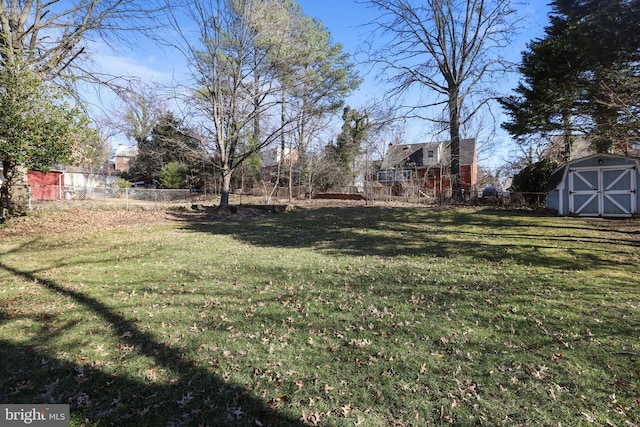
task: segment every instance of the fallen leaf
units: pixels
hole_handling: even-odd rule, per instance
[[[241,420],[244,414],[245,414],[242,409],[242,407],[237,407],[232,413],[236,418],[237,420]]]
[[[181,400],[178,400],[177,402],[181,408],[184,408],[190,401],[194,399],[194,398],[191,392],[187,392],[189,393],[183,395]]]
[[[350,404],[344,405],[346,406],[341,407],[339,411],[340,415],[346,418],[350,415],[353,410],[353,408]]]

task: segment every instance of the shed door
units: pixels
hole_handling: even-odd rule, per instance
[[[623,166],[592,168],[572,168],[569,172],[569,213],[573,215],[588,216],[628,217],[637,211],[636,186],[636,170],[634,165]]]

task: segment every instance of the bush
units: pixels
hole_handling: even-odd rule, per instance
[[[546,192],[546,187],[550,176],[554,170],[558,167],[558,163],[556,161],[549,159],[545,159],[532,164],[526,167],[514,176],[511,188],[515,191],[523,193],[539,193]]]
[[[555,160],[545,159],[529,165],[515,175],[510,189],[512,192],[521,193],[524,203],[530,206],[536,206],[540,205],[540,193],[545,193],[549,178],[552,173],[559,165]]]
[[[132,187],[132,184],[130,182],[123,178],[117,178],[115,181],[115,187],[122,189]]]
[[[114,183],[110,190],[112,197],[121,197],[124,192],[124,189],[132,187],[132,184],[127,180],[123,178],[117,178],[114,182]]]
[[[160,181],[163,188],[170,189],[176,189],[183,188],[186,180],[186,168],[183,164],[176,162],[171,162],[164,165],[160,173]]]

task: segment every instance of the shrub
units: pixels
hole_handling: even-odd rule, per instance
[[[186,168],[183,164],[176,162],[171,162],[164,165],[160,173],[160,181],[163,187],[169,189],[176,189],[183,188],[184,186],[186,175]]]

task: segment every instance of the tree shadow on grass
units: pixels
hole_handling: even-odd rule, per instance
[[[223,221],[205,216],[195,217],[176,213],[175,218],[183,223],[183,229],[217,235],[226,235],[251,244],[265,247],[306,248],[339,255],[393,257],[397,256],[468,257],[481,262],[497,262],[508,259],[523,265],[564,269],[584,269],[620,266],[620,261],[612,261],[609,251],[618,254],[622,251],[637,252],[638,240],[598,235],[599,230],[580,220],[565,227],[553,221],[540,221],[540,216],[530,217],[520,213],[377,207],[333,207],[297,211],[248,220],[227,218]],[[599,253],[586,253],[582,251],[585,242],[599,248]],[[546,230],[536,235],[535,229]],[[533,224],[533,218],[539,219]]]
[[[172,379],[165,383],[122,377],[115,371],[95,363],[89,363],[79,356],[75,363],[59,359],[49,349],[56,337],[72,327],[71,323],[53,328],[52,315],[44,314],[35,318],[40,328],[35,337],[29,337],[29,344],[21,345],[5,340],[0,340],[0,356],[3,372],[0,381],[0,403],[54,403],[71,404],[72,425],[126,425],[130,426],[191,425],[231,425],[302,426],[302,422],[275,411],[245,388],[228,382],[166,344],[158,342],[151,333],[143,331],[132,321],[128,320],[97,300],[30,272],[22,271],[0,262],[0,269],[16,277],[36,283],[70,302],[90,311],[107,323],[122,345],[151,360],[154,367],[170,372]],[[8,305],[0,306],[0,325],[22,314]],[[29,322],[35,319],[22,319]]]

